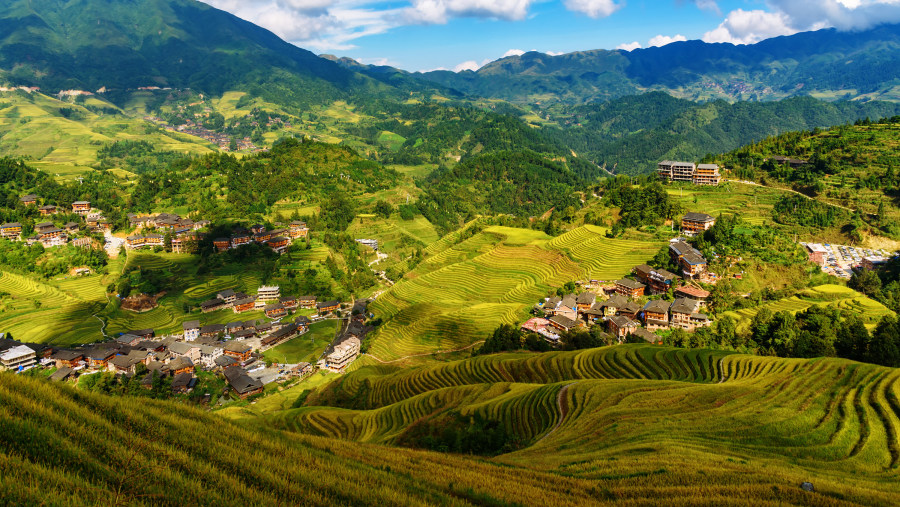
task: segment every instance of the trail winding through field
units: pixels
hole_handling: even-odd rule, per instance
[[[537,444],[552,434],[560,427],[568,412],[568,406],[563,403],[565,395],[569,387],[578,382],[576,381],[565,385],[559,392],[557,396],[557,404],[560,416],[554,427],[549,430],[545,435],[532,444],[532,446]]]

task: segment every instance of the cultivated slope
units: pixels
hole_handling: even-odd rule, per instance
[[[900,491],[896,487],[900,466],[900,370],[835,359],[799,360],[749,356],[705,350],[674,349],[642,345],[627,345],[572,352],[503,354],[397,371],[362,369],[347,376],[307,400],[307,404],[325,403],[361,409],[311,406],[286,412],[270,420],[277,426],[302,432],[379,443],[409,442],[416,428],[444,425],[458,416],[495,421],[513,436],[520,449],[495,457],[496,461],[543,470],[554,470],[574,477],[627,479],[640,475],[656,477],[657,494],[719,495],[720,501],[751,501],[759,495],[784,494],[801,481],[809,480],[831,500],[891,505],[900,500]]]

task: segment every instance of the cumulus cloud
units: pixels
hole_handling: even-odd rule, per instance
[[[505,52],[502,56],[503,58],[511,56],[519,56],[525,53],[525,51],[520,49],[509,49],[509,50]]]
[[[476,71],[491,61],[490,59],[486,59],[479,63],[474,60],[465,61],[455,66],[453,70],[455,72],[459,72],[467,70]]]
[[[412,5],[403,10],[405,19],[411,22],[431,24],[442,24],[454,17],[480,17],[513,20],[520,20],[526,18],[532,0],[412,0]]]
[[[709,42],[729,42],[737,44],[750,44],[773,36],[788,35],[802,31],[816,30],[829,27],[834,27],[840,30],[858,30],[867,29],[880,24],[900,22],[900,0],[766,0],[767,10],[755,10],[747,11],[740,9],[730,12],[720,25],[703,36],[703,40]]]
[[[652,38],[648,41],[648,47],[655,47],[664,46],[673,42],[686,41],[687,39],[686,37],[680,34],[673,36],[668,36],[660,34]]]
[[[568,10],[585,14],[593,18],[608,17],[624,5],[621,3],[617,3],[613,0],[565,0],[565,5]]]
[[[639,49],[643,46],[637,41],[627,43],[622,43],[615,47],[615,49],[627,51],[631,51],[637,49]]]

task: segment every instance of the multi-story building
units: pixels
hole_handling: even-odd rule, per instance
[[[711,228],[715,223],[715,218],[710,215],[704,213],[688,212],[682,217],[681,226],[682,233],[688,236],[694,236]]]
[[[341,370],[353,361],[357,356],[360,350],[361,342],[356,337],[350,337],[334,347],[334,350],[326,358],[326,367],[333,370]]]
[[[257,299],[260,301],[277,301],[281,297],[280,292],[280,286],[262,286],[258,288],[257,295]]]
[[[645,285],[633,280],[627,279],[623,279],[616,281],[616,293],[627,298],[635,298],[643,296],[644,294]]]
[[[91,206],[89,201],[77,201],[72,204],[73,213],[82,215],[86,215],[91,211]]]
[[[698,164],[693,174],[693,183],[696,185],[710,185],[715,186],[719,184],[721,178],[719,172],[719,166],[716,164]]]
[[[196,340],[199,336],[200,332],[200,320],[193,320],[191,321],[187,321],[183,323],[183,336],[185,341],[192,341]]]
[[[11,223],[6,223],[0,226],[0,235],[5,238],[14,240],[19,238],[21,234],[22,230],[22,225],[16,221]]]
[[[695,164],[690,162],[686,162],[670,161],[666,160],[658,163],[657,171],[660,178],[670,181],[674,181],[693,182],[694,173],[696,168]]]
[[[24,345],[17,345],[3,352],[0,356],[0,370],[13,370],[26,369],[36,364],[36,354],[34,350]]]

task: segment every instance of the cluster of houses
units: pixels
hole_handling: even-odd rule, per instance
[[[721,176],[719,172],[719,166],[715,164],[696,164],[692,162],[683,162],[666,160],[658,163],[657,170],[657,174],[662,180],[684,182],[691,183],[697,185],[710,185],[715,186],[719,184],[721,180]]]
[[[230,289],[224,290],[217,293],[215,298],[201,302],[199,307],[204,314],[225,309],[231,309],[237,314],[262,309],[270,319],[280,319],[286,316],[289,311],[300,309],[315,309],[319,316],[324,316],[340,309],[340,301],[335,300],[323,301],[318,301],[316,296],[307,296],[295,297],[291,296],[281,297],[280,286],[260,286],[255,295],[250,295]]]
[[[130,226],[134,228],[135,234],[127,237],[125,243],[126,248],[133,249],[139,249],[147,247],[165,247],[165,235],[154,232],[139,234],[146,229],[172,234],[171,245],[172,251],[176,253],[193,253],[201,234],[196,232],[210,225],[209,220],[199,220],[195,221],[189,218],[183,218],[176,214],[162,213],[155,215],[139,215],[128,213],[127,217]]]
[[[24,239],[29,245],[40,243],[46,248],[65,245],[80,231],[81,225],[75,222],[68,222],[60,226],[51,221],[34,224],[34,235]],[[111,229],[111,225],[101,212],[92,208],[89,201],[77,201],[72,204],[70,212],[82,216],[88,229],[97,232],[102,232]],[[32,193],[19,198],[22,204],[27,207],[36,207],[41,216],[49,217],[57,214],[64,213],[67,209],[52,205],[44,205],[38,206],[42,198]],[[18,222],[10,222],[0,225],[0,237],[13,241],[22,241],[23,225]],[[75,239],[76,246],[90,246],[92,241],[88,238]]]
[[[597,293],[589,291],[558,297],[547,298],[537,306],[544,316],[531,319],[521,326],[523,330],[539,334],[552,344],[558,344],[560,334],[585,326],[601,325],[621,343],[631,334],[655,344],[661,339],[653,332],[673,328],[691,331],[711,325],[711,320],[703,311],[710,293],[693,282],[697,280],[708,281],[715,278],[706,271],[707,264],[701,253],[682,240],[673,240],[668,247],[672,263],[681,267],[682,277],[665,269],[654,269],[647,265],[640,265],[633,268],[633,279],[625,278],[599,288]],[[671,291],[675,298],[673,302],[651,296],[667,295]],[[678,286],[683,280],[686,284]]]
[[[229,237],[214,238],[213,243],[216,249],[221,252],[237,248],[249,244],[254,243],[267,245],[280,255],[291,245],[293,240],[308,237],[309,230],[305,222],[299,221],[292,221],[289,227],[269,231],[261,224],[254,225],[248,230],[237,230]]]
[[[227,134],[215,132],[204,127],[202,123],[198,123],[191,119],[187,119],[183,124],[176,126],[171,126],[162,119],[158,117],[150,116],[145,116],[144,120],[163,125],[166,130],[174,132],[180,132],[204,139],[214,144],[224,151],[230,151],[231,147],[232,137]],[[265,151],[265,149],[256,146],[248,136],[243,138],[234,138],[238,150],[246,150],[254,152]]]
[[[200,326],[198,321],[184,322],[182,335],[156,337],[153,329],[134,330],[121,335],[113,341],[71,348],[55,348],[40,344],[28,344],[0,337],[0,371],[10,370],[20,372],[36,367],[57,369],[50,375],[50,380],[71,381],[82,375],[103,372],[132,376],[142,372],[141,385],[148,389],[153,388],[153,379],[171,377],[172,390],[176,392],[189,392],[197,384],[196,369],[222,373],[235,393],[243,399],[263,391],[264,382],[251,374],[266,367],[259,352],[307,332],[310,320],[299,316],[295,321],[266,323],[259,321],[238,322]],[[280,366],[279,375],[269,377],[270,381],[288,377],[305,376],[313,371],[313,365],[305,363]]]

